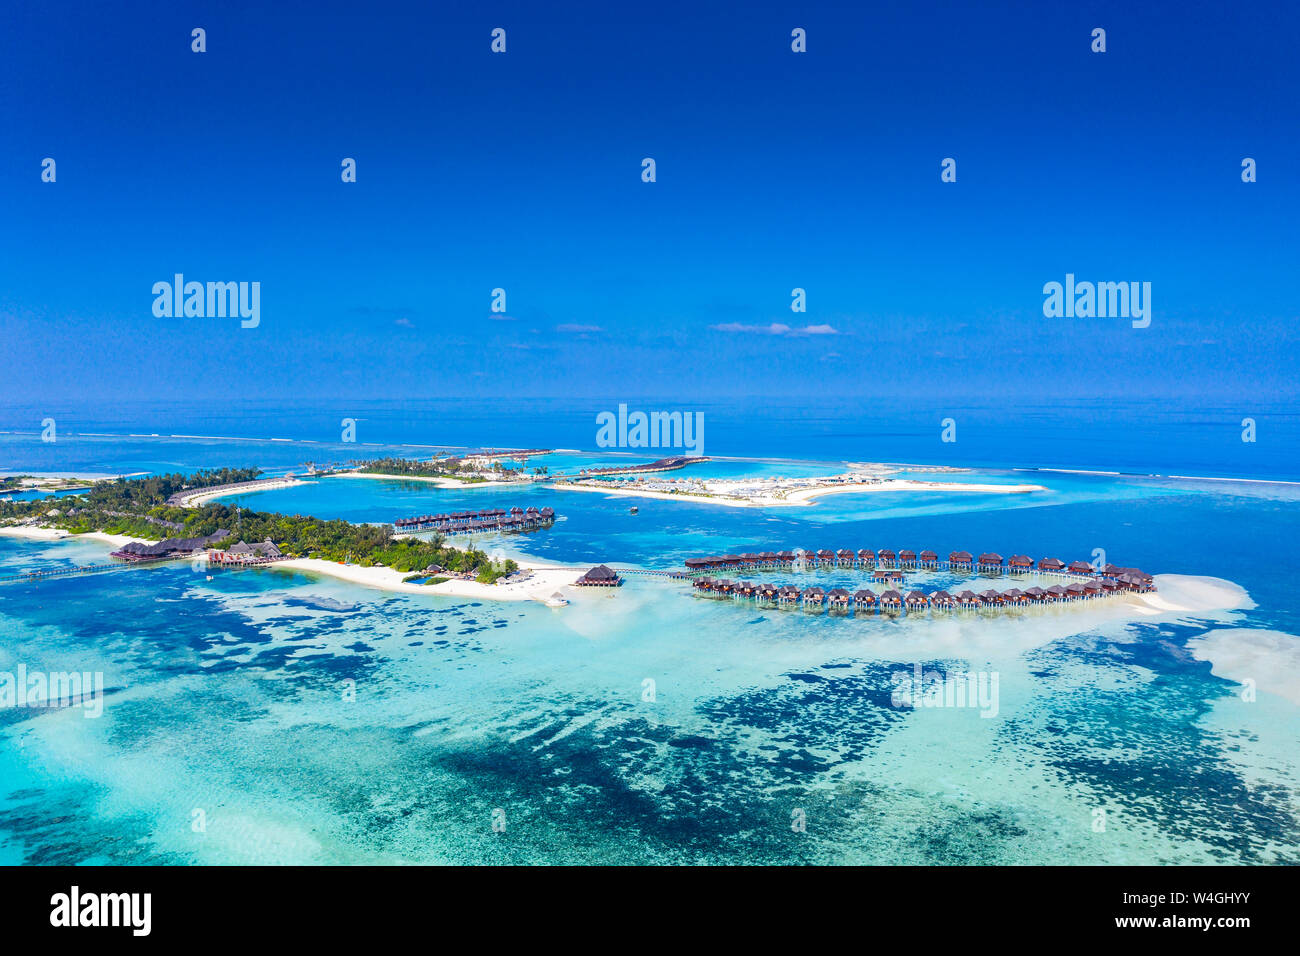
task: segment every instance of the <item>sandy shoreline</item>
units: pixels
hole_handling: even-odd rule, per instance
[[[272,569],[283,568],[327,575],[364,586],[402,593],[448,596],[488,600],[521,601],[533,600],[544,601],[558,590],[568,599],[573,596],[569,588],[584,572],[583,568],[546,565],[520,565],[524,569],[532,571],[530,579],[508,583],[484,584],[474,581],[451,579],[436,585],[422,585],[402,581],[408,574],[388,568],[351,565],[321,559],[301,558],[276,562],[268,566]]]
[[[544,602],[558,591],[569,600],[575,595],[570,586],[585,572],[586,567],[535,564],[515,559],[520,568],[533,572],[527,580],[506,583],[490,584],[454,579],[429,586],[402,581],[409,573],[382,567],[365,567],[315,558],[295,558],[260,566],[255,570],[284,568],[325,575],[368,587],[403,593],[447,596],[486,600],[520,601],[533,600]],[[38,541],[63,541],[75,539],[91,539],[119,548],[132,541],[152,542],[148,539],[97,532],[75,534],[59,529],[24,526],[0,527],[0,535]]]
[[[966,492],[1004,494],[1023,494],[1049,490],[1042,485],[1026,484],[1006,485],[924,481],[909,479],[893,479],[875,483],[852,483],[817,486],[790,491],[783,497],[752,495],[741,497],[730,497],[722,493],[709,495],[686,492],[665,492],[617,487],[602,488],[597,486],[559,483],[552,485],[556,489],[594,492],[619,497],[634,497],[686,501],[734,507],[799,507],[812,505],[817,498],[828,495],[853,493],[910,492]]]
[[[500,487],[508,485],[531,484],[531,482],[512,482],[487,480],[480,482],[468,482],[441,476],[413,476],[358,472],[348,472],[322,476],[324,478],[352,478],[377,479],[395,481],[413,481],[430,483],[440,488],[449,489],[462,489],[486,487]]]
[[[142,541],[146,543],[154,543],[149,539],[140,539],[135,537],[96,532],[73,534],[62,529],[27,526],[0,526],[0,536],[14,537],[33,540],[59,541],[72,538],[81,539],[91,539],[119,547],[133,541]]]
[[[286,477],[275,479],[270,479],[264,484],[254,488],[245,488],[232,490],[209,492],[197,491],[192,494],[186,494],[181,500],[181,507],[196,507],[202,503],[223,497],[298,486],[307,483],[295,478]]]

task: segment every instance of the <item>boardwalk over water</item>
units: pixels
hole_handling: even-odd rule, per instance
[[[14,573],[0,574],[0,584],[37,582],[49,580],[93,575],[150,568],[175,561],[181,558],[163,558],[148,561],[120,562],[48,568],[32,569]]]
[[[552,508],[514,507],[508,510],[500,508],[420,516],[396,520],[393,524],[395,535],[406,535],[427,532],[437,532],[445,535],[500,532],[524,532],[549,527],[558,517]]]
[[[630,465],[580,469],[574,477],[578,479],[587,478],[664,472],[681,469],[690,465],[710,461],[708,457],[674,456],[646,463]]]

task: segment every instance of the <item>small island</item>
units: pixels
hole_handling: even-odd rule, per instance
[[[202,492],[257,482],[259,469],[222,469],[185,476],[178,474],[99,482],[81,494],[27,501],[0,501],[0,531],[31,537],[93,536],[117,545],[119,553],[138,561],[212,556],[214,565],[246,567],[255,564],[315,571],[390,590],[422,591],[506,599],[530,599],[539,588],[548,594],[576,579],[576,569],[520,565],[512,559],[497,560],[471,545],[464,549],[446,545],[443,535],[397,537],[392,524],[353,524],[343,520],[255,511],[213,502],[197,503]],[[231,549],[258,551],[246,542],[273,544],[274,559],[264,561],[228,560],[225,553]]]

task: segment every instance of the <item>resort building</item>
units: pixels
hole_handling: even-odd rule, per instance
[[[284,557],[276,545],[268,539],[262,542],[250,545],[242,541],[223,550],[210,549],[207,553],[207,559],[211,564],[245,566],[266,564]]]
[[[220,529],[212,534],[204,537],[181,538],[168,538],[152,544],[134,541],[128,543],[118,550],[110,553],[111,557],[131,562],[162,560],[188,556],[199,551],[204,551],[208,546],[229,537],[229,531]]]
[[[622,579],[611,569],[602,564],[592,568],[577,581],[574,586],[617,587],[623,583]],[[730,582],[719,582],[727,584],[727,590],[730,591]]]

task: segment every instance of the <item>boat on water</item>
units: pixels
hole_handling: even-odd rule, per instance
[[[632,506],[629,511],[629,513],[634,515],[638,514],[638,506]]]

